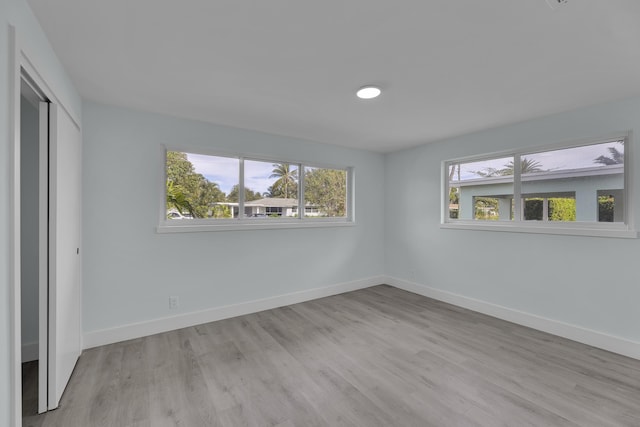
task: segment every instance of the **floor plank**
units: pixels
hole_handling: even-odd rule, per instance
[[[58,409],[42,415],[33,415],[35,364],[25,365],[25,427],[121,426],[279,426],[546,426],[589,427],[640,426],[640,362],[384,285],[84,351]]]

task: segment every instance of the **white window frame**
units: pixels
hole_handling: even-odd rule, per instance
[[[353,166],[342,166],[296,160],[282,156],[277,158],[260,155],[233,153],[216,151],[193,147],[182,147],[163,145],[162,166],[162,178],[160,192],[159,223],[156,229],[159,234],[170,233],[224,231],[236,231],[277,229],[332,227],[349,227],[355,225],[355,171]],[[174,220],[168,220],[166,210],[166,157],[168,151],[232,158],[239,160],[239,173],[238,184],[240,189],[238,199],[239,218],[201,218]],[[299,167],[298,180],[298,217],[266,218],[245,218],[243,214],[244,210],[244,161],[254,161],[291,164]],[[304,175],[303,171],[305,167],[332,169],[345,171],[347,181],[346,185],[347,193],[346,207],[347,213],[346,217],[304,217],[305,208],[303,199],[304,191]]]
[[[441,222],[440,227],[444,229],[457,229],[548,234],[624,238],[637,238],[638,234],[634,227],[632,179],[633,169],[630,163],[632,131],[609,134],[604,137],[576,140],[548,145],[457,158],[443,161],[441,165]],[[520,162],[521,156],[550,151],[573,148],[594,144],[610,142],[624,140],[624,223],[586,222],[525,221],[521,220],[522,214],[521,179]],[[514,157],[513,189],[514,205],[514,219],[509,221],[493,221],[458,219],[449,218],[449,166],[454,164],[495,159],[502,157]]]

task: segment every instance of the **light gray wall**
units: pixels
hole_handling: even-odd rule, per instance
[[[0,204],[0,425],[9,427],[12,401],[11,383],[10,379],[12,370],[10,355],[14,349],[11,340],[11,290],[10,269],[12,256],[10,219],[12,209],[11,190],[13,183],[11,162],[12,144],[9,133],[10,106],[14,100],[10,100],[9,79],[9,23],[17,28],[22,45],[40,71],[70,110],[79,115],[81,108],[81,100],[74,88],[25,0],[0,0],[0,130]]]
[[[38,283],[39,255],[39,110],[25,98],[21,96],[21,297],[22,345],[32,345],[38,341],[38,304],[39,288]],[[27,360],[23,356],[23,361]]]
[[[367,278],[383,274],[383,155],[333,146],[85,102],[83,114],[84,232],[84,330],[88,332],[184,313],[207,309]],[[355,167],[357,225],[353,227],[156,234],[162,200],[164,165],[162,143],[187,150],[197,148],[292,159]],[[180,310],[169,310],[168,300],[172,294],[180,298]]]
[[[451,139],[387,155],[385,159],[386,183],[385,256],[386,272],[391,276],[495,304],[640,342],[639,277],[637,262],[640,252],[640,240],[445,229],[440,229],[441,162],[447,159],[598,136],[629,130],[636,132],[631,142],[630,169],[636,178],[640,167],[640,151],[637,147],[637,136],[640,132],[640,97],[573,111]],[[640,200],[640,186],[634,178],[632,190],[633,200]],[[634,216],[637,225],[639,217],[637,209]]]
[[[12,347],[10,330],[11,326],[11,302],[10,281],[11,249],[10,239],[11,233],[9,218],[11,207],[10,184],[11,180],[10,165],[10,148],[9,133],[4,131],[0,133],[0,314],[0,425],[10,426],[10,413],[12,403],[10,399],[11,393],[10,383],[11,373],[11,357]],[[9,125],[9,92],[8,79],[9,67],[7,54],[3,53],[0,57],[0,129],[7,130]],[[0,46],[4,48],[9,46],[8,33],[8,11],[9,7],[6,1],[0,0]]]

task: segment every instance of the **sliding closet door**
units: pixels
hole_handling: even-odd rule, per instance
[[[59,402],[81,352],[81,278],[80,255],[81,231],[81,133],[79,128],[63,109],[51,103],[50,108],[50,130],[49,134],[50,154],[50,181],[49,194],[50,220],[49,261],[49,390],[48,394],[49,410],[58,407]]]
[[[39,339],[38,350],[39,354],[38,365],[38,414],[48,411],[48,353],[49,323],[48,319],[49,303],[48,295],[49,289],[49,257],[49,171],[49,102],[39,102],[39,218],[39,270],[38,274],[39,286],[39,313],[38,317],[39,327]]]

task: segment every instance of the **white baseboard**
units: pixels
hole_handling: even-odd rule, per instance
[[[124,325],[112,328],[85,333],[83,337],[83,345],[85,349],[174,330],[224,319],[271,309],[361,289],[385,283],[385,276],[378,276],[364,279],[281,295],[273,297],[220,307],[142,322]]]
[[[619,337],[554,320],[498,305],[434,288],[397,278],[387,277],[386,283],[397,288],[401,289],[491,316],[555,335],[632,358],[640,359],[640,342],[632,341]]]
[[[39,359],[39,342],[35,341],[36,342],[24,343],[22,345],[21,355],[22,363],[33,361]]]
[[[379,276],[369,278],[252,301],[136,323],[86,333],[83,337],[83,344],[85,349],[169,331],[266,310],[339,294],[382,284],[387,284],[411,292],[511,322],[640,360],[640,343],[615,336],[528,313],[397,278],[386,276]],[[37,342],[34,349],[23,349],[23,362],[26,355],[36,355],[32,360],[37,359]]]

